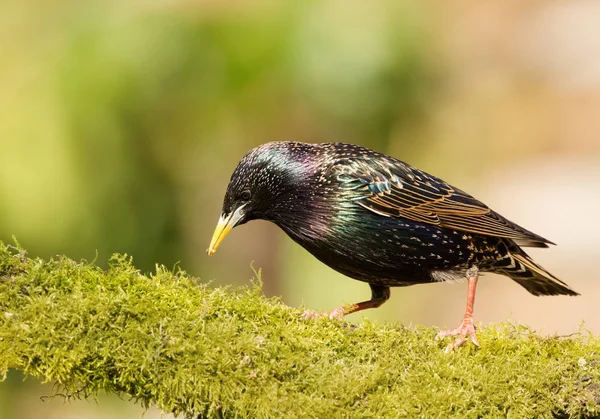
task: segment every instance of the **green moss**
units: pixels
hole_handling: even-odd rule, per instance
[[[108,271],[60,256],[48,261],[27,257],[22,248],[0,244],[0,380],[12,367],[28,375],[60,384],[58,391],[71,397],[85,397],[103,391],[131,398],[146,406],[155,405],[166,412],[203,417],[446,417],[452,414],[461,417],[503,416],[519,417],[591,417],[600,415],[600,338],[582,334],[567,338],[543,338],[522,326],[503,324],[482,328],[478,334],[481,350],[468,344],[453,353],[445,354],[443,343],[434,342],[435,330],[365,322],[353,329],[331,320],[300,321],[300,310],[262,296],[257,282],[247,287],[212,288],[178,270],[172,271],[158,266],[154,274],[144,275],[134,268],[128,256],[113,255]]]

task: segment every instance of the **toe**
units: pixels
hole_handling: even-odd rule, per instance
[[[328,315],[328,317],[332,320],[342,320],[344,316],[344,309],[342,308],[337,308],[332,310],[331,310]]]
[[[464,337],[459,337],[451,343],[447,345],[444,352],[447,353],[453,352],[456,349],[464,344],[466,340]]]
[[[301,318],[303,320],[310,320],[315,319],[319,317],[321,317],[321,313],[316,312],[311,310],[306,310],[302,313]]]
[[[436,338],[436,340],[442,340],[449,336],[453,336],[459,334],[459,329],[454,329],[450,330],[440,330],[437,335]]]

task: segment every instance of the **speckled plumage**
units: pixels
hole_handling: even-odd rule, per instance
[[[383,303],[389,294],[387,287],[402,286],[464,278],[473,266],[480,272],[494,272],[506,275],[535,295],[578,294],[538,265],[522,250],[520,246],[547,247],[551,242],[507,220],[468,194],[437,178],[396,159],[363,147],[340,143],[309,144],[292,142],[274,142],[259,146],[246,154],[233,173],[223,204],[223,218],[237,210],[237,225],[256,219],[270,220],[279,226],[294,240],[328,266],[350,277],[369,283],[373,291],[373,299]],[[376,305],[347,309],[343,314]]]

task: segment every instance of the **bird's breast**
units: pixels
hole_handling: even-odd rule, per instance
[[[386,281],[396,285],[404,285],[431,281],[430,272],[436,270],[453,269],[468,263],[467,236],[430,225],[416,222],[398,217],[384,217],[373,213],[354,203],[339,203],[333,206],[321,205],[313,205],[311,211],[300,212],[296,218],[280,225],[287,234],[325,264],[351,277],[368,282],[379,282]]]

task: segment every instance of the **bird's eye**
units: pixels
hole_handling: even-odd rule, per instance
[[[251,192],[248,190],[243,190],[241,194],[241,199],[245,201],[249,201],[251,197]]]

